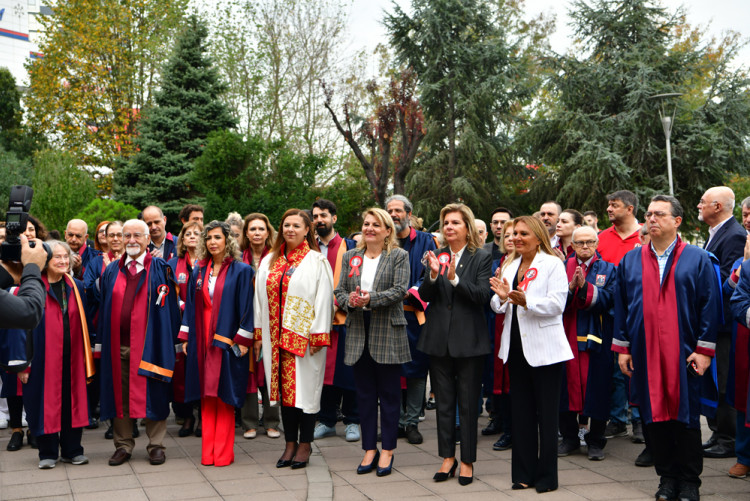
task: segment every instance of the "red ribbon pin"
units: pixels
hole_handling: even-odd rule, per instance
[[[517,289],[526,292],[528,286],[530,282],[536,278],[538,273],[536,268],[531,268],[524,274],[524,279],[520,282]]]
[[[169,293],[169,288],[166,284],[161,284],[157,289],[159,293],[156,303],[156,305],[163,307],[165,303],[167,294]]]
[[[350,260],[350,265],[351,269],[348,275],[350,277],[351,277],[356,273],[357,277],[361,274],[359,269],[362,264],[362,258],[359,256],[354,255]]]
[[[440,271],[440,275],[443,275],[447,268],[451,260],[451,258],[450,254],[443,252],[445,253],[441,253],[438,257],[438,260],[441,265]]]

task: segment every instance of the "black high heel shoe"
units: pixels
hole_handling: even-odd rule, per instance
[[[186,419],[185,424],[180,428],[178,432],[178,436],[183,438],[189,436],[194,433],[194,431],[196,420],[194,416],[190,416],[190,417]]]
[[[378,463],[380,455],[380,451],[376,449],[376,452],[374,457],[370,464],[366,465],[361,465],[363,464],[358,465],[357,470],[357,474],[366,474],[371,472]]]
[[[465,486],[471,484],[473,481],[473,464],[472,467],[472,472],[471,476],[463,476],[459,474],[458,480],[460,485]]]
[[[436,472],[432,479],[436,482],[441,482],[446,481],[449,477],[451,478],[455,476],[455,473],[458,466],[458,461],[454,458],[454,463],[449,472]]]
[[[386,476],[391,474],[394,460],[394,456],[392,454],[389,466],[381,468],[380,466],[377,467],[376,474],[379,478],[380,477]]]
[[[276,465],[277,468],[282,468],[292,466],[293,462],[293,459],[296,454],[297,448],[298,446],[295,442],[294,447],[294,449],[289,459],[283,459],[284,454],[286,454],[286,449],[285,452],[277,462]]]
[[[312,452],[310,443],[307,443],[307,448],[308,450],[307,457],[303,460],[298,459],[297,456],[303,443],[301,442],[298,447],[296,451],[291,465],[291,469],[296,469],[305,468],[309,461],[310,456]]]

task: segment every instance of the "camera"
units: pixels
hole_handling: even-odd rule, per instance
[[[11,188],[8,211],[6,213],[6,239],[0,247],[0,260],[5,261],[21,261],[21,246],[20,235],[24,233],[27,227],[29,216],[29,211],[33,195],[33,189],[27,186],[21,185],[16,185]],[[47,252],[47,262],[51,257],[51,250],[47,244],[43,243],[44,248]],[[35,247],[35,242],[28,242],[31,247]]]

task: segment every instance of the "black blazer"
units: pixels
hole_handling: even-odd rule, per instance
[[[732,217],[724,224],[719,229],[717,233],[706,248],[704,249],[714,254],[718,259],[720,264],[720,271],[722,284],[724,283],[731,272],[732,266],[736,260],[744,255],[744,248],[748,234],[744,227],[738,223],[736,219]],[[724,318],[725,322],[719,330],[721,332],[731,332],[732,318],[730,303],[730,295],[725,295],[723,303],[724,309]]]
[[[483,249],[476,249],[472,254],[467,247],[457,264],[456,271],[460,283],[454,288],[446,277],[447,272],[431,282],[429,268],[425,268],[422,284],[419,288],[420,298],[430,303],[426,313],[426,323],[421,332],[417,347],[420,351],[433,356],[470,357],[489,354],[491,350],[484,307],[489,303],[492,293],[489,283],[492,262],[490,253]],[[451,253],[449,248],[443,248],[434,252],[438,255],[443,252]]]

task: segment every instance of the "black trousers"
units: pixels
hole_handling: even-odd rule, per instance
[[[312,443],[314,436],[315,418],[316,414],[306,414],[300,408],[285,406],[281,406],[281,412],[282,422],[284,427],[285,441],[289,442]]]
[[[9,417],[9,426],[11,429],[18,428],[22,428],[23,412],[23,396],[7,396],[7,401]],[[15,384],[15,381],[12,383]]]
[[[357,391],[358,406],[361,412],[362,450],[372,450],[377,448],[377,431],[378,405],[379,403],[382,441],[382,449],[387,450],[392,450],[396,448],[400,413],[401,387],[401,364],[378,364],[371,356],[366,345],[362,354],[353,367],[355,383]]]
[[[719,332],[717,337],[715,361],[717,369],[719,396],[716,418],[707,418],[708,426],[713,432],[720,444],[727,449],[734,450],[734,444],[736,432],[736,410],[727,401],[727,396],[726,392],[731,354],[731,340],[732,336],[731,332]]]
[[[652,449],[656,472],[661,477],[675,479],[680,482],[701,485],[700,475],[703,467],[703,453],[700,429],[690,429],[683,423],[675,421],[668,421],[648,424],[646,427],[649,435],[649,445]]]
[[[480,397],[483,370],[486,356],[482,356],[459,358],[430,356],[430,370],[432,387],[435,394],[438,441],[438,453],[442,458],[455,457],[456,441],[456,404],[460,420],[461,462],[472,463],[476,461],[477,433],[479,410],[477,403]]]
[[[513,440],[512,453],[512,482],[534,485],[539,492],[558,488],[557,453],[557,439],[560,393],[564,363],[560,363],[538,367],[530,367],[522,352],[514,353],[512,341],[509,362],[510,384],[512,399]]]
[[[579,414],[571,411],[560,412],[559,423],[559,427],[564,441],[570,443],[574,442],[578,444],[579,440],[578,434],[579,430]],[[606,424],[605,420],[591,418],[590,430],[585,436],[586,444],[593,445],[602,448],[606,445],[607,441],[604,435]]]

